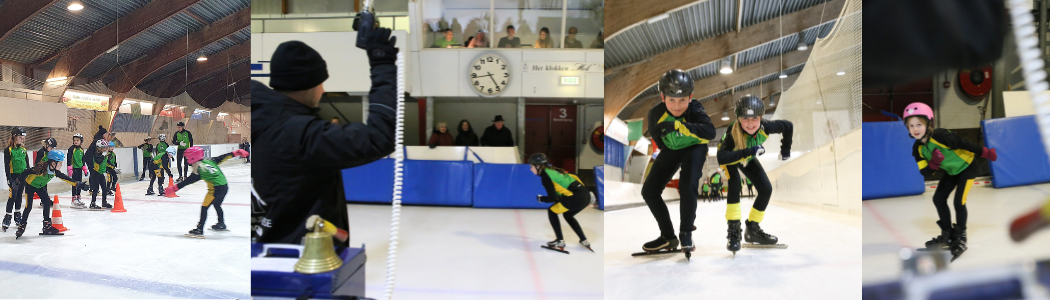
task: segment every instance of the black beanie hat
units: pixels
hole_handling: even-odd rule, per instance
[[[279,45],[271,57],[270,76],[269,85],[276,90],[298,91],[310,89],[323,83],[329,76],[327,70],[326,63],[319,53],[301,41],[288,41]]]

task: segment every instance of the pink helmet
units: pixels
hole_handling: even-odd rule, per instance
[[[193,164],[203,159],[203,152],[202,148],[194,146],[196,147],[191,147],[185,150],[184,154],[189,164]]]
[[[934,114],[931,108],[927,105],[923,103],[919,102],[915,102],[910,104],[905,108],[903,116],[904,121],[911,116],[925,116],[932,123],[934,118]]]

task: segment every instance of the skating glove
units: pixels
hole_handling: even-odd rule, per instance
[[[239,157],[246,157],[250,154],[248,152],[242,149],[237,149],[233,151],[233,155]]]
[[[764,147],[760,145],[759,145],[751,148],[752,152],[752,156],[759,156],[764,154],[765,152]]]
[[[78,182],[76,188],[82,190],[82,191],[86,191],[89,189],[89,185],[83,182]]]
[[[72,177],[73,169],[71,166],[67,166],[67,171],[68,169],[67,175],[70,177]]]
[[[982,151],[981,156],[982,157],[992,161],[996,161],[997,160],[997,156],[996,151],[994,148],[988,148],[984,147]]]
[[[373,66],[384,64],[393,64],[399,51],[396,46],[396,37],[391,36],[391,30],[387,28],[374,28],[376,29],[362,31],[357,34],[365,35],[366,41],[366,53],[369,58],[370,65]]]
[[[537,200],[542,203],[546,203],[555,202],[549,196],[545,196],[537,195]]]
[[[943,154],[938,150],[940,149],[936,149],[932,152],[932,156],[930,160],[930,168],[934,170],[938,170],[940,169],[940,165],[943,161],[945,158]]]
[[[673,122],[661,122],[655,125],[653,130],[656,134],[655,137],[661,137],[667,134],[675,131],[677,121]]]

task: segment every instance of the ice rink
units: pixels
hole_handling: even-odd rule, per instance
[[[561,219],[568,255],[539,247],[555,237],[545,210],[535,209],[485,209],[450,207],[404,206],[402,211],[397,263],[396,287],[393,296],[398,299],[603,299],[603,280],[600,272],[604,246],[603,212],[593,208],[587,208],[576,216],[596,253],[591,252],[578,244],[579,240],[568,225]],[[367,297],[378,298],[383,291],[390,227],[391,207],[387,204],[349,204],[348,208],[350,221],[350,245],[356,247],[366,244],[366,281]]]
[[[1050,260],[1050,232],[1045,231],[1034,234],[1022,243],[1014,243],[1009,236],[1009,224],[1018,216],[1042,205],[1050,196],[1050,183],[999,189],[988,187],[972,188],[967,200],[968,218],[967,224],[968,250],[954,262],[948,266],[948,270],[978,270],[982,268],[1019,263],[1026,259]],[[898,257],[898,251],[904,247],[919,248],[924,247],[924,243],[940,233],[936,224],[937,214],[932,202],[932,190],[921,195],[865,201],[863,212],[863,282],[867,284],[889,281],[897,278],[901,270],[901,261]],[[954,210],[951,222],[955,222]]]
[[[778,204],[774,195],[761,226],[766,232],[777,236],[782,244],[787,244],[789,249],[742,249],[734,255],[726,249],[727,224],[725,218],[726,202],[699,202],[697,210],[696,227],[693,236],[697,249],[689,262],[682,253],[632,257],[630,253],[641,252],[642,244],[655,238],[660,234],[656,223],[647,207],[630,208],[606,213],[605,288],[605,299],[799,299],[855,299],[860,288],[860,265],[861,221],[859,216],[827,212],[796,206]],[[679,219],[679,202],[667,202],[677,231]],[[741,209],[748,212],[752,204],[752,198],[741,198]]]
[[[40,236],[42,216],[39,208],[34,208],[28,219],[26,233],[16,241],[14,227],[0,235],[0,298],[249,298],[250,281],[249,266],[250,165],[240,164],[221,166],[231,188],[222,205],[229,231],[217,232],[205,228],[205,240],[182,236],[197,225],[200,214],[200,205],[207,191],[206,183],[201,181],[180,190],[178,199],[144,195],[149,181],[127,181],[120,184],[127,213],[70,209],[70,192],[50,193],[59,195],[65,226],[69,228],[63,236]],[[214,210],[210,208],[206,228],[218,221]]]

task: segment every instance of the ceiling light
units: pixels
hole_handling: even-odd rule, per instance
[[[207,61],[207,57],[206,57],[202,55],[203,56],[198,57],[197,60],[198,61]]]
[[[779,76],[778,77],[782,79],[785,78],[789,77],[788,76],[785,72],[781,72]]]
[[[50,78],[45,81],[48,82],[53,82],[58,81],[65,80],[68,78],[66,77],[57,77],[55,78]]]
[[[804,35],[801,31],[799,34],[799,38],[797,48],[797,50],[802,51],[809,49],[805,41]]]
[[[727,112],[724,112],[724,114],[722,118],[721,119],[721,120],[726,121],[730,120],[729,119],[728,114]]]
[[[105,52],[106,53],[108,54],[118,49],[119,47],[119,45],[116,45],[114,46]]]
[[[646,21],[650,24],[655,23],[668,18],[669,16],[668,12],[663,14],[661,14],[647,20],[649,21]]]
[[[733,70],[731,66],[732,62],[732,58],[725,58],[721,63],[720,73],[723,74],[730,74],[734,71]]]
[[[68,10],[73,11],[78,11],[83,9],[84,7],[81,3],[77,2],[74,2],[68,6]]]
[[[836,73],[836,75],[841,76],[845,75],[846,73],[844,71],[840,71]]]
[[[776,104],[775,103],[771,98],[770,103],[769,107],[770,106],[771,107],[775,107]]]

